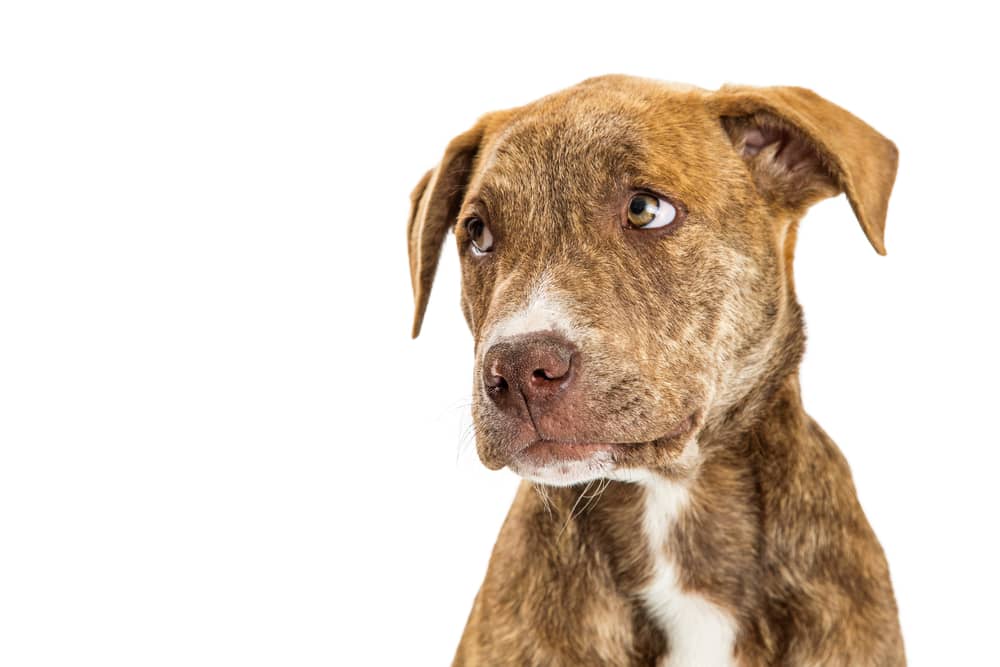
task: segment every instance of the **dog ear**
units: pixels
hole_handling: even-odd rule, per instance
[[[411,210],[407,229],[411,277],[415,306],[412,334],[413,338],[418,337],[445,236],[458,215],[484,130],[481,123],[466,132],[454,138],[449,144],[439,165],[423,176],[411,194]]]
[[[879,254],[885,254],[884,228],[889,198],[897,170],[898,152],[894,144],[858,118],[807,89],[791,87],[758,88],[737,86],[725,86],[711,96],[730,140],[748,165],[760,192],[774,203],[799,213],[821,199],[845,192],[855,214],[868,239]]]

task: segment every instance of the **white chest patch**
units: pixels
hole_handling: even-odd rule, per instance
[[[669,655],[662,665],[666,667],[733,667],[735,663],[734,654],[735,623],[730,614],[700,595],[684,591],[680,585],[676,563],[670,556],[666,543],[676,519],[688,504],[688,490],[683,484],[653,475],[640,481],[646,492],[644,527],[653,554],[654,572],[652,580],[642,594],[648,612],[658,623],[668,638]]]

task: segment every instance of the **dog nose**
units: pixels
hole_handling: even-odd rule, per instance
[[[520,335],[495,344],[486,352],[483,362],[483,378],[488,395],[503,411],[512,412],[518,411],[521,395],[528,407],[534,407],[556,398],[572,384],[575,374],[574,363],[577,353],[576,347],[562,336],[553,332],[545,332]]]

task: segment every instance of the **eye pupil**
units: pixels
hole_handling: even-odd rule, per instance
[[[630,203],[630,210],[632,214],[638,215],[642,214],[646,209],[646,202],[642,198],[638,197],[634,197]]]

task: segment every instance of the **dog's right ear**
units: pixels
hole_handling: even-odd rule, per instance
[[[481,121],[476,126],[453,139],[449,144],[439,165],[423,176],[411,194],[411,211],[407,230],[410,268],[415,307],[412,334],[414,338],[419,334],[444,239],[451,226],[455,222],[461,206],[483,134],[483,125]]]

